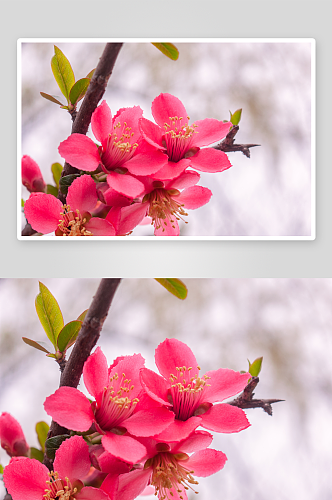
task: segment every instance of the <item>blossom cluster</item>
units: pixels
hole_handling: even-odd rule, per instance
[[[92,114],[91,127],[98,144],[85,135],[74,133],[59,145],[59,154],[82,175],[75,179],[68,189],[68,194],[65,205],[54,195],[45,193],[46,186],[38,165],[28,155],[22,158],[22,181],[31,193],[24,207],[25,216],[33,229],[42,234],[53,233],[65,236],[118,236],[130,234],[138,224],[152,223],[156,236],[178,236],[180,232],[178,222],[188,216],[187,209],[196,209],[208,203],[212,195],[208,188],[196,185],[200,179],[199,171],[216,173],[228,169],[231,165],[226,154],[220,150],[204,147],[224,139],[233,123],[212,119],[202,119],[190,124],[185,107],[178,98],[170,94],[163,93],[154,99],[151,110],[155,123],[143,117],[143,110],[138,106],[122,108],[113,116],[107,102],[103,101]]]
[[[71,431],[71,436],[64,440],[56,452],[52,473],[41,462],[26,457],[28,449],[20,426],[8,420],[8,413],[0,417],[0,441],[12,458],[4,470],[4,484],[14,500],[126,500],[132,500],[142,494],[155,494],[159,500],[187,500],[187,490],[197,491],[197,477],[206,477],[223,469],[227,459],[223,452],[210,448],[214,436],[208,431],[227,433],[239,432],[250,425],[243,410],[222,401],[241,392],[247,384],[250,374],[236,372],[229,369],[218,369],[202,375],[193,352],[187,345],[175,339],[167,339],[156,348],[155,359],[159,374],[145,367],[144,358],[139,354],[119,357],[109,366],[99,346],[84,364],[83,379],[87,390],[93,399],[87,398],[80,390],[69,387],[61,387],[45,399],[44,408],[54,421]],[[13,453],[20,448],[25,453]]]

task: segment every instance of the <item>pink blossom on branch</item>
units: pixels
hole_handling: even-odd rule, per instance
[[[8,466],[4,468],[4,482],[7,489],[13,500],[75,500],[109,500],[108,494],[99,489],[91,487],[84,487],[83,479],[88,475],[90,468],[90,464],[89,449],[83,438],[79,436],[73,436],[63,442],[57,451],[54,463],[54,472],[50,473],[46,466],[34,459],[24,458],[16,459],[12,459]]]
[[[144,365],[144,360],[140,354],[119,358],[108,368],[106,358],[99,347],[84,364],[83,375],[86,388],[95,399],[92,405],[87,397],[78,390],[70,387],[61,387],[52,395],[47,398],[44,404],[45,410],[57,423],[72,430],[81,432],[89,430],[93,423],[95,428],[102,436],[102,443],[105,449],[114,456],[122,460],[134,463],[142,458],[146,452],[145,447],[134,438],[138,436],[152,436],[161,432],[174,420],[174,414],[146,395],[140,383],[139,371]]]
[[[175,421],[155,439],[163,441],[178,441],[189,435],[193,430],[200,426],[216,432],[229,433],[238,432],[250,426],[244,411],[240,408],[225,403],[219,404],[214,404],[242,392],[251,376],[249,373],[241,373],[228,369],[220,369],[207,372],[203,377],[199,374],[200,368],[192,351],[186,344],[176,339],[167,339],[156,348],[155,361],[161,376],[146,368],[141,369],[141,383],[150,397],[169,408],[174,413]]]
[[[203,146],[207,146],[223,139],[228,134],[232,122],[224,122],[213,119],[206,119],[197,121],[189,125],[189,120],[186,109],[180,100],[171,94],[162,93],[153,101],[151,110],[156,124],[144,118],[140,119],[140,129],[145,140],[168,155],[169,163],[156,172],[153,177],[158,180],[169,179],[178,176],[186,167],[184,161],[194,169],[205,172],[221,172],[231,167],[228,157],[224,152],[210,148],[201,149]]]
[[[6,450],[7,454],[12,457],[15,456],[27,456],[29,452],[29,446],[26,441],[24,434],[20,425],[17,420],[8,413],[4,411],[0,416],[0,439],[1,447]]]
[[[74,167],[80,170],[92,172],[100,166],[107,175],[107,181],[110,187],[122,195],[134,198],[142,193],[144,186],[135,176],[140,175],[149,175],[154,173],[167,163],[167,156],[158,149],[142,139],[138,125],[138,121],[142,116],[142,109],[138,106],[120,109],[113,118],[108,104],[104,100],[92,114],[91,125],[94,136],[102,144],[98,147],[91,139],[81,134],[73,134],[59,145],[59,154]]]
[[[43,178],[42,174],[38,165],[30,156],[24,155],[21,162],[22,184],[27,188],[29,192],[45,192],[46,184]]]
[[[57,236],[111,236],[115,235],[114,227],[106,220],[97,217],[91,218],[91,213],[96,206],[98,199],[95,182],[89,175],[84,175],[74,180],[68,190],[67,204],[63,206],[60,200],[49,194],[41,193],[32,193],[24,206],[24,212],[27,219],[33,229],[43,234],[50,233],[54,231]]]

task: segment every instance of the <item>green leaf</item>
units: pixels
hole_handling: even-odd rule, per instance
[[[46,193],[49,194],[51,194],[56,197],[57,197],[58,193],[58,189],[55,186],[48,184],[47,185]]]
[[[82,78],[75,83],[71,89],[69,95],[69,99],[72,104],[72,105],[76,105],[84,96],[90,83],[90,79],[88,78]]]
[[[63,352],[68,348],[75,342],[82,325],[82,321],[72,321],[66,324],[61,331],[58,337],[58,351]]]
[[[56,46],[54,46],[55,55],[52,57],[51,64],[53,74],[58,85],[62,93],[66,98],[69,104],[69,94],[71,89],[75,83],[75,78],[74,73],[68,60],[60,49]]]
[[[49,339],[56,348],[57,342],[57,338],[60,332],[64,325],[63,317],[59,306],[56,300],[46,286],[40,282],[39,283],[40,294],[37,295],[35,303],[37,313],[40,321]]]
[[[86,78],[89,78],[91,80],[95,71],[95,68],[89,72],[86,76]]]
[[[230,111],[230,120],[233,125],[238,125],[240,121],[242,113],[242,109],[238,109],[232,114]]]
[[[152,43],[155,47],[161,51],[162,53],[168,57],[173,60],[177,60],[179,56],[179,52],[177,48],[174,44],[170,43]]]
[[[45,443],[46,453],[48,457],[48,458],[53,459],[55,458],[55,453],[60,446],[66,439],[70,438],[70,435],[65,434],[67,435],[61,435],[57,436],[47,439]]]
[[[85,318],[88,311],[88,310],[87,308],[84,312],[83,310],[83,314],[82,312],[81,315],[76,319],[79,321],[83,322]]]
[[[21,200],[21,207],[24,208],[25,201],[22,199]]]
[[[22,340],[27,344],[39,350],[44,352],[49,353],[49,349],[48,351],[42,344],[44,343],[38,342],[37,342],[33,340],[23,337],[22,336]]]
[[[0,463],[0,474],[3,474],[4,468]]]
[[[55,98],[55,96],[50,95],[43,92],[40,92],[41,96],[48,100],[61,106],[64,104],[59,101],[59,100]]]
[[[80,174],[71,174],[60,178],[59,184],[61,192],[62,193],[66,195],[67,195],[68,191],[68,189],[74,180],[80,176]]]
[[[49,429],[49,425],[45,422],[43,421],[41,421],[37,423],[35,427],[39,443],[41,447],[43,452],[45,451],[45,443]]]
[[[248,359],[249,367],[249,372],[252,376],[253,377],[257,377],[259,374],[261,370],[261,368],[263,357],[259,357],[261,358],[257,358],[252,364]]]
[[[56,184],[57,188],[59,188],[59,183],[63,167],[60,163],[56,162],[51,165],[51,169],[53,176],[53,178]]]
[[[179,279],[160,278],[160,279],[154,278],[171,293],[178,298],[184,300],[187,296],[188,291],[184,283]]]
[[[44,452],[36,448],[32,447],[30,447],[30,457],[31,459],[35,459],[42,463],[44,458]]]

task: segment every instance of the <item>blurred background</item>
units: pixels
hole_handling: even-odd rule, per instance
[[[261,279],[184,279],[189,291],[187,299],[182,301],[171,295],[153,279],[124,279],[120,284],[104,326],[99,342],[110,364],[116,357],[140,352],[146,360],[146,366],[155,370],[154,353],[156,346],[165,339],[174,337],[188,344],[195,354],[203,373],[221,367],[247,371],[249,362],[263,355],[263,362],[260,380],[255,392],[257,398],[278,398],[286,401],[274,405],[272,418],[261,409],[245,410],[252,426],[237,434],[216,434],[212,446],[226,453],[228,460],[223,471],[207,478],[200,478],[198,488],[199,496],[191,495],[190,500],[194,497],[204,500],[217,496],[229,500],[288,500],[292,498],[328,500],[332,497],[330,474],[332,440],[331,421],[332,371],[331,365],[332,295],[332,279]],[[44,399],[58,388],[59,370],[55,362],[44,354],[23,343],[22,336],[45,341],[46,337],[35,312],[34,301],[39,291],[37,279],[0,279],[0,370],[1,378],[0,411],[10,412],[20,423],[30,446],[39,446],[34,429],[36,422],[43,420],[51,422],[43,407]],[[62,310],[65,322],[75,319],[89,306],[99,283],[97,279],[41,279],[56,298]],[[6,453],[1,448],[0,461],[3,465],[9,463]],[[82,383],[78,388],[86,393]],[[0,490],[0,498],[4,497],[4,490]]]
[[[312,231],[311,220],[312,201],[311,193],[311,46],[309,42],[256,42],[197,43],[175,43],[181,53],[178,61],[172,61],[159,52],[151,43],[125,43],[119,54],[104,97],[114,113],[121,107],[140,105],[146,118],[153,119],[150,110],[153,99],[163,91],[176,96],[183,102],[192,121],[207,118],[229,120],[229,111],[243,109],[239,132],[236,137],[236,143],[255,143],[261,146],[252,149],[250,160],[240,152],[228,154],[233,167],[224,172],[215,174],[201,173],[200,185],[207,187],[214,193],[211,201],[204,207],[189,213],[188,222],[181,227],[181,236],[310,236]],[[50,169],[52,162],[64,163],[57,150],[59,143],[70,135],[71,119],[68,113],[40,96],[40,91],[60,97],[60,92],[53,77],[50,64],[54,51],[52,43],[23,43],[22,51],[22,154],[30,155],[39,165],[47,183],[53,183]],[[96,66],[105,43],[62,43],[57,44],[70,61],[77,79],[84,77]],[[153,235],[152,226],[140,226],[134,230],[134,235]],[[29,193],[22,187],[22,198],[27,199]]]

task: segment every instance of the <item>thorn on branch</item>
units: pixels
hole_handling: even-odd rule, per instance
[[[213,148],[225,152],[232,152],[241,151],[246,157],[250,158],[250,148],[255,147],[261,145],[255,144],[234,144],[234,139],[239,129],[238,125],[232,127],[228,133],[223,141]]]
[[[272,417],[272,404],[283,401],[285,401],[280,399],[253,399],[254,394],[254,390],[259,382],[259,377],[252,377],[252,378],[241,394],[235,399],[228,404],[244,409],[257,408],[261,408]]]

